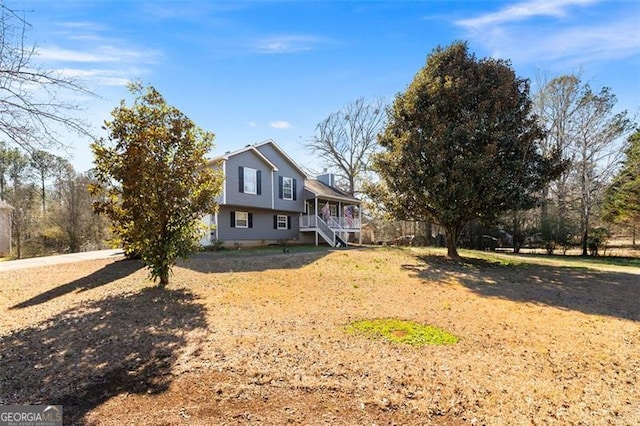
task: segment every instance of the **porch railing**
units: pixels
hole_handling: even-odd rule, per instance
[[[330,217],[327,222],[328,226],[334,230],[341,231],[360,230],[361,226],[360,218],[354,218],[350,219],[343,217]],[[318,228],[318,222],[323,221],[318,215],[302,215],[300,219],[300,229]]]

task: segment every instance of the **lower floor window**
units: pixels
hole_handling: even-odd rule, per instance
[[[288,217],[285,215],[277,215],[277,229],[288,229]]]
[[[235,212],[235,227],[240,228],[247,228],[248,226],[248,213],[246,212]]]

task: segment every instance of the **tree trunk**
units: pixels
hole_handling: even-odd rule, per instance
[[[588,243],[587,245],[588,238],[588,234],[586,231],[583,233],[582,240],[582,245],[581,243],[582,249],[582,256],[588,256]]]
[[[42,206],[42,211],[43,217],[45,216],[46,212],[46,204],[45,199],[46,195],[45,188],[45,177],[43,173],[41,181],[41,186]]]
[[[445,232],[447,252],[447,257],[453,259],[459,259],[460,257],[457,251],[456,245],[460,232],[458,227],[445,227]]]
[[[588,250],[589,228],[589,216],[585,211],[584,215],[583,226],[584,226],[582,238],[582,256],[588,256]]]
[[[16,240],[17,259],[21,259],[22,257],[22,249],[21,251],[22,245],[22,241],[21,230],[17,227],[14,231],[15,240]]]
[[[159,286],[161,288],[165,288],[169,283],[169,267],[164,265],[159,275],[160,279]]]

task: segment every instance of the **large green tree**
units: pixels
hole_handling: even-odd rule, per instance
[[[603,211],[604,219],[630,227],[634,230],[640,227],[640,130],[636,130],[628,139],[628,145],[625,151],[625,159],[621,168],[611,184],[606,190]]]
[[[163,287],[168,284],[170,270],[178,258],[185,257],[196,248],[201,232],[199,219],[205,214],[214,212],[217,206],[215,200],[221,190],[222,176],[207,167],[205,155],[212,148],[214,135],[199,128],[178,109],[167,104],[162,95],[152,87],[144,88],[137,83],[130,85],[130,91],[137,96],[132,106],[127,106],[124,100],[112,112],[112,121],[104,122],[109,134],[108,140],[100,139],[91,145],[95,159],[95,175],[97,182],[89,187],[96,200],[94,207],[97,212],[106,213],[114,223],[114,230],[122,239],[125,253],[139,255],[150,270],[151,277]]]
[[[431,219],[445,228],[448,257],[458,258],[456,242],[465,224],[474,218],[490,224],[501,213],[510,209],[525,209],[533,206],[534,196],[550,179],[557,168],[557,156],[544,157],[539,151],[543,132],[532,115],[528,81],[517,77],[507,61],[489,58],[479,59],[469,52],[466,42],[457,42],[446,48],[437,47],[427,58],[426,65],[417,74],[404,93],[398,94],[389,112],[388,125],[378,140],[384,151],[374,157],[374,167],[380,175],[384,189],[375,193],[396,217],[411,219]]]

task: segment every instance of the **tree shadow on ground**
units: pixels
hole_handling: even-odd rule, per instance
[[[404,265],[404,268],[410,270],[422,279],[443,283],[453,279],[479,295],[487,297],[495,297],[514,301],[535,303],[592,314],[604,315],[637,321],[640,321],[640,308],[637,301],[640,300],[640,275],[622,272],[606,272],[585,268],[563,267],[529,264],[505,264],[472,258],[464,258],[459,261],[451,260],[441,256],[421,256],[417,265]]]
[[[261,250],[206,252],[197,253],[185,260],[178,262],[177,266],[204,273],[247,272],[259,272],[272,269],[293,269],[300,268],[313,263],[329,254],[332,250],[322,247],[315,249],[305,249],[297,247],[291,247],[286,252],[281,249],[274,250],[266,249]]]
[[[165,290],[153,287],[132,295],[120,295],[74,307],[34,326],[13,332],[0,338],[0,404],[60,404],[64,406],[64,424],[83,424],[85,414],[118,394],[139,393],[157,394],[167,390],[171,382],[171,372],[191,330],[206,329],[205,308],[194,301],[194,296],[185,290]]]
[[[60,286],[56,287],[9,308],[10,309],[21,309],[47,302],[56,298],[72,292],[81,292],[93,289],[125,277],[135,272],[144,267],[144,265],[141,261],[124,259],[113,262],[94,272],[89,275]]]

